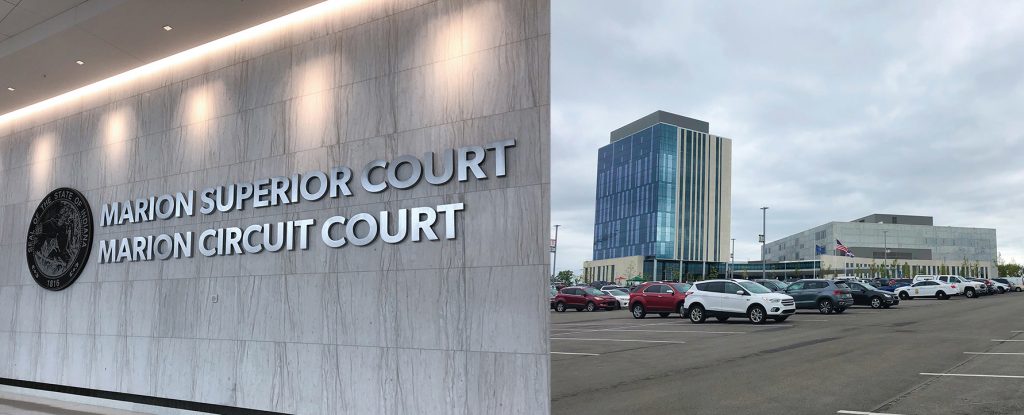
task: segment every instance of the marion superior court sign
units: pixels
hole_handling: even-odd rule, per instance
[[[255,223],[244,226],[212,228],[197,232],[133,236],[100,241],[99,263],[112,263],[189,258],[197,251],[206,257],[309,249],[311,234],[319,236],[321,242],[331,248],[368,245],[378,238],[389,244],[421,240],[456,239],[456,216],[467,208],[462,202],[437,205],[402,208],[395,211],[362,212],[347,216],[332,216],[320,219],[306,218],[270,223]],[[103,204],[100,226],[108,227],[194,216],[262,208],[352,196],[351,186],[356,179],[351,168],[339,165],[327,172],[312,171],[287,177],[274,177],[216,187]],[[390,189],[409,189],[423,182],[437,186],[456,180],[463,183],[472,177],[478,180],[506,176],[506,152],[515,146],[515,139],[510,139],[479,146],[470,146],[423,154],[422,159],[407,154],[391,160],[374,160],[364,165],[358,175],[358,184],[369,193],[378,193]],[[494,157],[493,172],[485,171],[484,159]],[[442,235],[438,235],[432,227],[438,223],[444,223]]]

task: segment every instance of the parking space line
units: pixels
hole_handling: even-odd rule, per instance
[[[990,341],[997,342],[1024,342],[1024,339],[993,339]]]
[[[806,322],[827,322],[830,320],[820,319],[798,319],[795,321]]]
[[[582,353],[562,352],[550,352],[550,354],[569,355],[593,356],[598,356],[601,354],[587,353]]]
[[[680,344],[686,343],[682,341],[670,341],[648,340],[617,339],[586,338],[560,338],[552,337],[551,340],[564,340],[587,341],[599,341],[622,342],[630,342],[653,343]]]
[[[840,410],[836,412],[838,414],[861,415],[897,415],[899,414],[882,413],[872,412],[852,411],[844,410]]]
[[[964,354],[979,355],[1024,355],[1024,353],[999,352],[964,352]]]
[[[964,374],[942,373],[920,373],[920,375],[931,376],[941,376],[964,377],[977,377],[1000,378],[1024,379],[1024,376],[1018,375],[995,375],[973,374]]]

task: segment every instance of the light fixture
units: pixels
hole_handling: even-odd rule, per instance
[[[168,25],[164,25],[166,26],[163,26],[163,30],[168,31],[170,31],[174,28]]]
[[[76,60],[75,63],[79,65],[84,65],[85,62],[81,60]]]
[[[11,87],[7,87],[8,92],[9,91],[13,91],[11,92],[15,91],[15,88]]]
[[[326,0],[308,7],[240,31],[158,60],[129,70],[61,94],[0,115],[0,124],[16,118],[79,98],[161,70],[190,61],[226,48],[296,24],[304,24],[359,1],[357,0]]]

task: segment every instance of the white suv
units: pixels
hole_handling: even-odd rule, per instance
[[[919,275],[914,277],[913,282],[928,281],[932,280],[948,284],[956,289],[955,295],[963,295],[968,298],[977,298],[979,294],[985,291],[985,286],[983,283],[972,281],[962,277],[954,275]]]
[[[791,314],[795,313],[796,307],[793,298],[787,295],[773,292],[761,285],[748,280],[737,279],[733,280],[713,280],[697,282],[687,291],[684,304],[684,318],[689,318],[692,323],[703,323],[708,316],[723,322],[732,317],[745,317],[755,324],[762,324],[769,318],[779,322],[783,321]]]

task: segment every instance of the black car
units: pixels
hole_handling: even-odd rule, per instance
[[[851,294],[854,300],[854,305],[868,305],[875,309],[882,308],[890,308],[891,306],[898,305],[900,300],[893,293],[881,290],[871,285],[857,282],[848,281],[847,284],[850,288]]]

